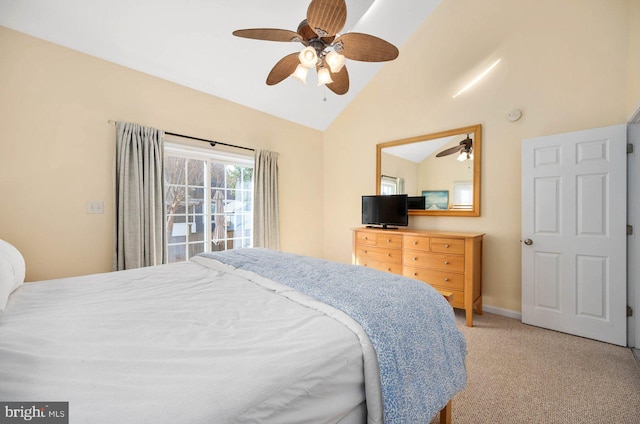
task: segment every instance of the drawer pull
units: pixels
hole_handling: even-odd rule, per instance
[[[445,244],[444,246],[445,248],[449,248],[449,244]]]
[[[369,252],[366,250],[364,250],[364,253],[366,254]]]
[[[386,254],[388,255],[386,256],[391,257],[391,254],[389,253]]]
[[[391,268],[386,269],[390,272],[391,272]]]
[[[389,239],[386,241],[389,243],[392,241]]]
[[[416,261],[417,261],[418,258],[417,257],[413,257],[413,260]]]
[[[364,240],[368,240],[368,237],[366,236],[365,235]]]
[[[415,273],[414,271],[413,276],[417,276],[418,275],[416,271]]]
[[[449,278],[445,278],[444,280],[445,282],[449,282],[451,280]]]
[[[447,265],[449,264],[449,261],[445,261],[444,264]]]
[[[413,245],[417,245],[418,243],[419,242],[415,241],[414,240]]]

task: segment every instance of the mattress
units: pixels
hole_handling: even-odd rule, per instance
[[[360,325],[337,311],[332,315],[304,304],[305,295],[286,296],[276,290],[280,283],[260,284],[232,271],[204,265],[206,257],[199,262],[180,263],[127,271],[29,283],[12,292],[0,321],[0,401],[68,401],[70,423],[354,423],[366,420],[362,336],[355,333]],[[379,415],[369,413],[370,422],[381,422],[379,399],[369,399],[369,408]]]

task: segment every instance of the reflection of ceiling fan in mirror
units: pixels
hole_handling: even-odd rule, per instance
[[[464,140],[460,141],[458,146],[446,149],[436,154],[436,157],[441,157],[459,153],[457,160],[462,161],[469,159],[473,161],[473,142],[468,133]]]
[[[336,94],[345,94],[349,88],[349,76],[344,64],[345,58],[368,62],[380,62],[394,60],[398,55],[398,49],[386,41],[371,35],[359,33],[338,34],[345,24],[347,15],[345,0],[312,0],[308,8],[306,19],[301,22],[296,32],[282,29],[261,28],[236,30],[233,35],[246,38],[271,41],[290,42],[301,42],[305,47],[302,51],[287,55],[276,64],[268,75],[266,83],[273,86],[292,75],[306,83],[308,69],[314,66],[318,74],[318,85],[325,85]]]

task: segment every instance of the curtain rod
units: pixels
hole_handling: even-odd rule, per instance
[[[236,148],[252,151],[255,151],[255,149],[237,145],[230,144],[222,142],[211,140],[190,136],[171,132],[165,131],[164,133],[167,135],[178,136],[178,137],[190,139],[209,143],[211,147],[215,147],[217,145],[221,145]],[[107,122],[110,124],[115,124],[116,121],[110,120]]]

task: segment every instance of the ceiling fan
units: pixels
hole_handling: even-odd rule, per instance
[[[309,69],[315,67],[318,74],[318,85],[326,84],[329,89],[340,96],[349,90],[349,77],[345,64],[345,58],[368,62],[380,62],[394,60],[399,54],[398,49],[388,42],[372,35],[354,32],[338,35],[346,21],[347,13],[345,0],[312,0],[308,7],[306,19],[299,24],[296,32],[282,29],[262,28],[237,30],[233,32],[234,36],[260,40],[301,43],[306,47],[301,51],[287,55],[277,62],[270,72],[266,81],[267,85],[275,85],[292,75],[306,83],[306,77]]]
[[[463,161],[467,159],[473,159],[473,142],[468,133],[466,138],[458,143],[459,145],[444,150],[436,154],[436,157],[441,157],[446,156],[457,153],[460,153],[457,159],[460,161]]]

